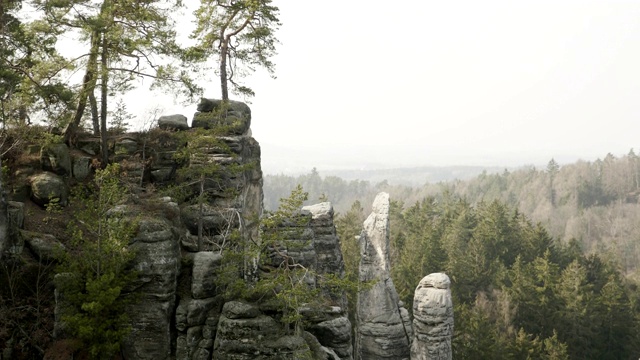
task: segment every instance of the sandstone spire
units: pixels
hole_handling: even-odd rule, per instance
[[[403,310],[399,304],[399,298],[390,275],[389,252],[389,194],[380,192],[375,199],[372,212],[366,220],[359,240],[361,258],[359,270],[359,281],[362,287],[358,295],[356,321],[357,325],[355,351],[356,360],[377,359],[409,359],[411,333],[410,324],[405,324],[401,314]]]
[[[447,275],[443,273],[434,273],[424,277],[420,282],[415,291],[413,307],[413,326],[415,333],[411,348],[411,360],[452,360],[451,343],[454,325],[453,310],[450,287],[450,281]]]

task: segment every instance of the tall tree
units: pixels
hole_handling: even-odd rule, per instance
[[[44,10],[46,20],[60,33],[81,34],[80,40],[88,50],[77,59],[84,60],[85,73],[76,98],[77,103],[75,114],[64,131],[64,139],[68,142],[76,130],[82,118],[89,98],[99,87],[101,94],[101,132],[106,134],[106,122],[109,94],[130,90],[135,80],[141,78],[150,78],[154,80],[152,87],[167,85],[174,85],[166,88],[175,93],[191,95],[198,91],[184,71],[179,72],[176,67],[171,65],[171,59],[177,58],[181,52],[175,40],[175,24],[170,15],[182,5],[180,0],[163,1],[159,0],[144,1],[128,0],[77,0],[57,1],[35,0],[36,5]],[[174,86],[180,84],[185,86]]]
[[[20,125],[30,123],[31,114],[40,112],[44,112],[45,118],[54,124],[64,116],[68,110],[72,98],[72,94],[60,79],[60,72],[68,67],[68,63],[55,51],[56,35],[43,20],[36,20],[29,22],[24,22],[19,15],[22,5],[22,0],[0,0],[0,122],[3,126],[12,125]]]
[[[557,162],[552,158],[548,163],[547,166],[547,171],[549,178],[549,196],[552,206],[555,206],[556,198],[556,194],[553,186],[553,182],[560,168]]]
[[[244,96],[254,96],[252,89],[239,83],[237,79],[255,71],[256,67],[263,67],[273,76],[275,64],[269,59],[275,55],[275,47],[278,42],[275,36],[275,31],[280,27],[279,8],[272,5],[272,0],[201,0],[201,5],[196,11],[196,28],[190,36],[197,41],[197,45],[191,49],[187,57],[191,61],[205,61],[211,56],[218,56],[218,75],[220,79],[222,101],[229,101],[228,83],[232,84],[232,90]]]

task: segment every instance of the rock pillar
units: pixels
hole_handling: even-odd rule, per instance
[[[390,275],[389,246],[389,194],[380,192],[375,199],[372,212],[364,223],[363,230],[359,239],[361,259],[359,269],[359,280],[362,289],[358,295],[356,319],[356,332],[355,359],[409,359],[411,330],[401,317],[402,309],[399,303],[399,298]]]
[[[453,308],[450,287],[450,281],[447,275],[443,273],[436,273],[425,276],[420,282],[415,291],[413,309],[413,328],[415,333],[411,348],[411,360],[452,360],[451,344],[454,324],[453,313]]]

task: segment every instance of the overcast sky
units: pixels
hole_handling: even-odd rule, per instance
[[[275,80],[261,73],[245,81],[257,93],[251,104],[253,136],[261,143],[263,170],[268,173],[345,167],[360,168],[431,165],[482,165],[515,166],[529,164],[544,164],[553,157],[561,163],[604,157],[609,152],[619,156],[640,145],[640,1],[530,1],[326,0],[322,1],[274,0],[280,9],[283,26],[277,35],[280,41]],[[191,119],[194,107],[168,107],[168,111],[182,112]],[[205,97],[219,97],[218,83],[212,83],[205,93]]]

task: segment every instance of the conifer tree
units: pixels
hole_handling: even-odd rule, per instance
[[[275,64],[269,59],[275,55],[275,47],[278,41],[274,35],[280,24],[278,7],[272,5],[272,0],[202,0],[200,6],[196,11],[196,28],[190,36],[198,43],[188,51],[186,58],[190,61],[206,61],[212,56],[218,56],[218,65],[217,74],[220,80],[222,101],[229,101],[228,83],[232,84],[232,91],[244,96],[254,96],[253,90],[241,84],[238,79],[243,77],[256,70],[256,67],[262,67],[273,76]]]
[[[96,172],[94,193],[83,196],[78,210],[69,226],[71,245],[61,257],[61,264],[58,269],[61,276],[56,276],[56,286],[74,310],[62,317],[62,321],[68,326],[70,335],[82,341],[92,358],[109,359],[119,351],[123,339],[129,332],[129,319],[125,312],[126,299],[122,296],[124,288],[135,279],[136,274],[128,268],[135,254],[128,249],[129,242],[135,234],[137,224],[131,219],[125,219],[122,213],[113,209],[127,199],[127,192],[119,182],[119,166],[114,164]]]

